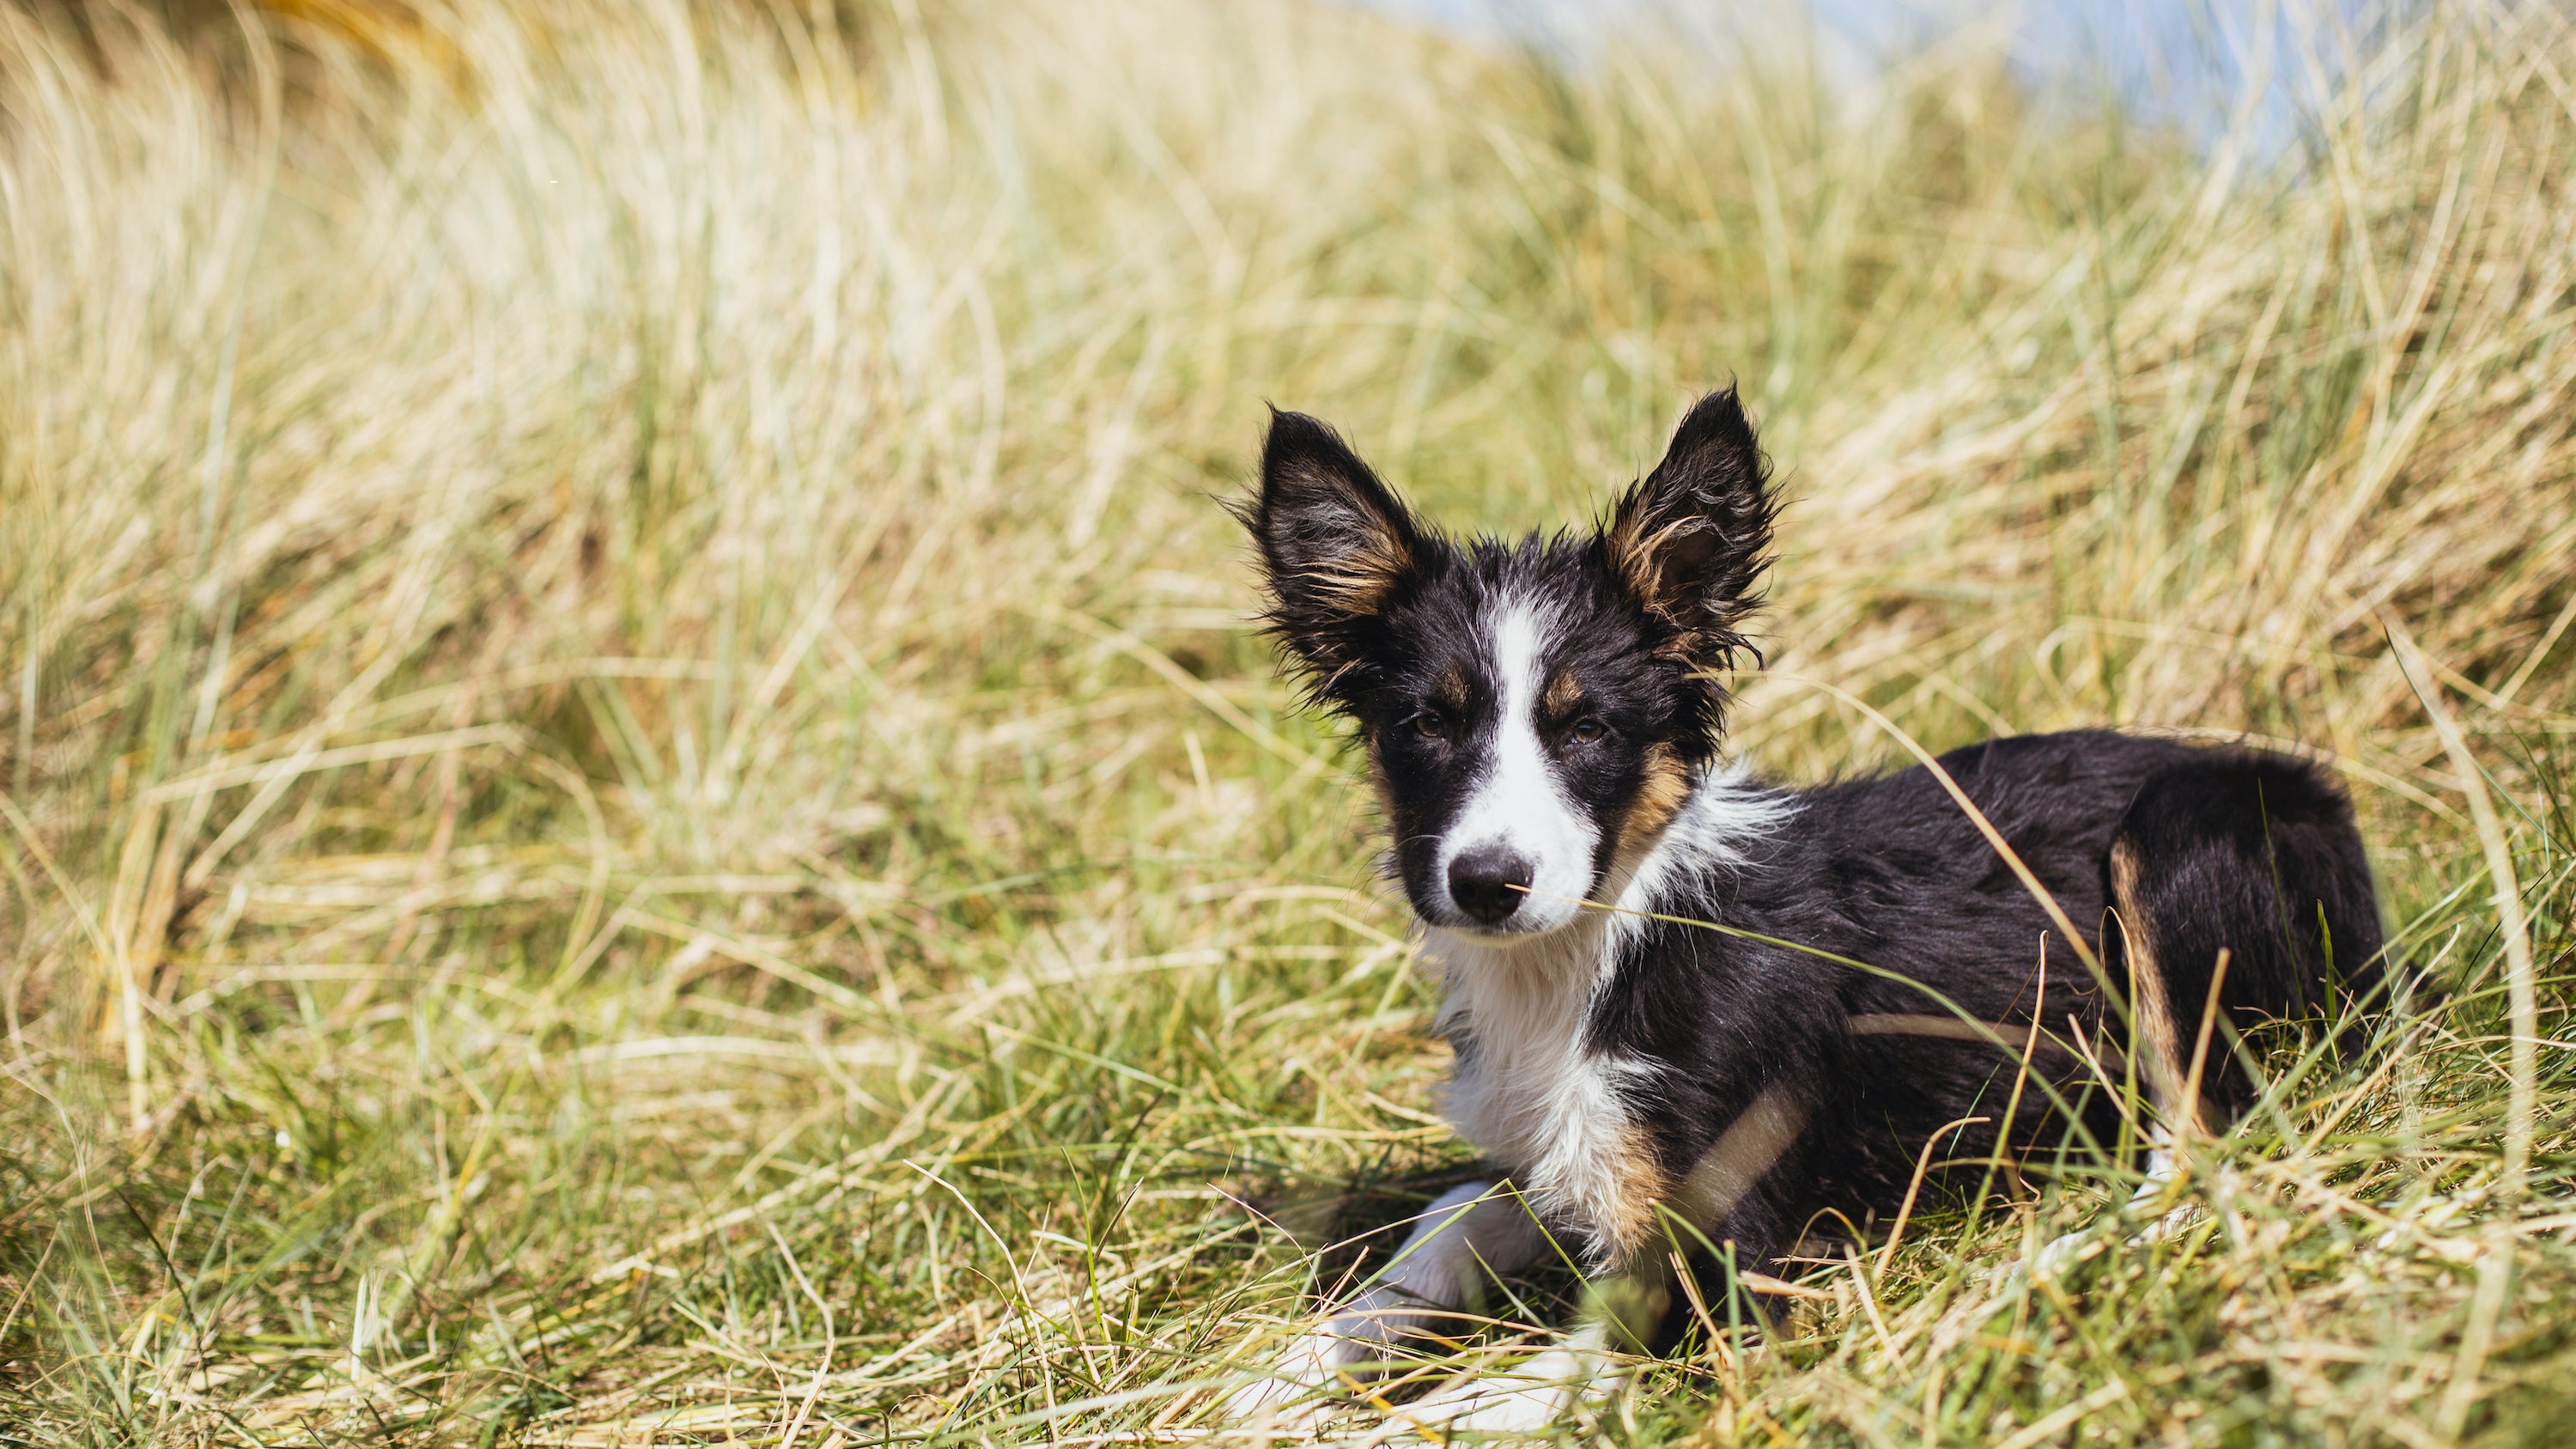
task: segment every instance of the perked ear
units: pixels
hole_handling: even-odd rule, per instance
[[[1676,631],[1673,648],[1699,668],[1730,668],[1736,651],[1752,649],[1740,627],[1762,603],[1754,585],[1766,564],[1778,502],[1769,488],[1768,467],[1733,386],[1699,399],[1678,427],[1661,462],[1618,503],[1601,537],[1613,565],[1648,610]]]
[[[1259,496],[1237,511],[1262,550],[1269,625],[1310,675],[1317,695],[1333,699],[1361,657],[1360,636],[1423,555],[1426,542],[1402,503],[1327,425],[1308,415],[1274,410],[1264,448]]]

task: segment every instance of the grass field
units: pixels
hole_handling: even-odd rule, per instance
[[[2566,1037],[2576,791],[2576,33],[2541,7],[2445,3],[2245,56],[2293,105],[2220,118],[2205,146],[2025,92],[1996,28],[1964,30],[1840,96],[1777,29],[1707,56],[1641,31],[1576,65],[1316,5],[1143,0],[297,2],[259,11],[0,10],[0,669],[0,1443],[94,1445],[1150,1443],[1209,1434],[1209,1389],[1246,1375],[1293,1319],[1315,1245],[1455,1182],[1468,1154],[1429,1113],[1443,1058],[1398,901],[1372,883],[1364,785],[1344,741],[1296,713],[1255,636],[1241,544],[1212,500],[1241,488],[1270,400],[1324,414],[1457,527],[1577,523],[1648,461],[1693,391],[1739,377],[1790,489],[1765,675],[1747,682],[1736,747],[1798,780],[1908,758],[1842,691],[1926,746],[2093,721],[2305,742],[2337,761],[2367,823],[2400,954],[2435,982],[2358,1065],[2277,1056],[2270,1104],[2229,1140],[2189,1144],[2198,1227],[2037,1283],[2015,1265],[2128,1193],[2117,1165],[2073,1169],[1975,1213],[1937,1202],[1863,1258],[1818,1266],[1780,1334],[1644,1375],[1578,1438],[1753,1445],[2545,1445],[2576,1435],[2576,1090]]]

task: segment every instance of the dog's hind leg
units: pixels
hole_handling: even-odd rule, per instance
[[[2146,871],[2140,849],[2125,828],[2110,848],[2110,872],[2120,959],[2126,963],[2136,1059],[2154,1118],[2146,1126],[2149,1145],[2146,1177],[2132,1199],[2133,1207],[2161,1195],[2177,1173],[2172,1148],[2177,1134],[2206,1132],[2197,1085],[2189,1081],[2185,1041],[2204,1044],[2195,1028],[2203,1016],[2196,1012],[2188,1028],[2177,1011],[2158,937],[2159,922],[2142,884]]]
[[[2112,894],[2127,935],[2140,1042],[2158,1058],[2147,1076],[2161,1118],[2177,1133],[2222,1130],[2255,1103],[2260,1087],[2240,1060],[2230,1037],[2268,1021],[2337,1024],[2352,1003],[2375,1001],[2382,986],[2381,933],[2368,865],[2344,794],[2310,765],[2281,757],[2247,755],[2169,769],[2149,778],[2125,815],[2111,850]]]
[[[1387,1269],[1316,1328],[1297,1339],[1265,1377],[1237,1389],[1227,1402],[1227,1418],[1240,1421],[1265,1414],[1282,1421],[1293,1404],[1320,1405],[1322,1391],[1377,1371],[1408,1338],[1456,1331],[1459,1311],[1484,1275],[1514,1272],[1536,1262],[1548,1242],[1526,1203],[1510,1185],[1479,1181],[1451,1190],[1425,1209]]]
[[[2347,1049],[2359,1046],[2349,1008],[2374,1001],[2382,990],[2381,933],[2367,860],[2343,792],[2308,764],[2278,756],[2222,755],[2159,772],[2144,783],[2119,825],[2107,861],[2118,957],[2125,961],[2141,1075],[2153,1114],[2146,1179],[2132,1201],[2141,1210],[2164,1198],[2178,1173],[2174,1140],[2224,1130],[2256,1102],[2261,1087],[2238,1057],[2236,1035],[2268,1021],[2344,1024]],[[2085,1254],[2085,1233],[2051,1242],[2041,1264],[2053,1269]],[[2178,1224],[2166,1213],[2139,1235],[2156,1238]]]

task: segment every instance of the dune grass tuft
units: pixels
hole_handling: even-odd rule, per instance
[[[1966,29],[1840,95],[1778,34],[1696,49],[1643,29],[1591,56],[1515,53],[1311,4],[283,0],[264,8],[0,8],[0,1442],[90,1445],[1149,1443],[1211,1434],[1209,1390],[1252,1372],[1321,1272],[1305,1250],[1422,1201],[1467,1168],[1430,1095],[1443,1061],[1398,902],[1372,883],[1364,787],[1346,743],[1298,713],[1251,633],[1241,545],[1212,499],[1240,488],[1270,400],[1327,415],[1451,524],[1510,530],[1583,521],[1646,461],[1694,391],[1739,379],[1796,501],[1736,748],[1793,780],[1908,759],[1855,699],[1925,746],[2091,722],[2296,742],[2329,755],[2357,796],[2404,959],[2428,979],[2359,1063],[2279,1051],[2268,1105],[2229,1140],[2187,1144],[2196,1227],[2036,1280],[2018,1266],[2127,1196],[2118,1163],[2032,1173],[1999,1205],[1926,1204],[1891,1249],[1813,1269],[1782,1332],[1642,1371],[1638,1390],[1565,1433],[1647,1445],[2549,1445],[2576,1419],[2576,1090],[2566,1037],[2576,819],[2576,31],[2546,8],[2460,1],[2246,55],[2294,104],[2237,113],[2204,144],[2030,94],[1996,30]],[[1534,1280],[1477,1353],[1569,1285]],[[1361,1440],[1402,1428],[1364,1409],[1333,1428]]]

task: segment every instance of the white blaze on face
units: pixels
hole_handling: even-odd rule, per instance
[[[1514,932],[1546,932],[1574,920],[1591,888],[1598,829],[1564,789],[1538,728],[1537,711],[1546,683],[1541,666],[1552,623],[1529,604],[1515,602],[1494,616],[1490,643],[1499,693],[1499,717],[1480,780],[1443,839],[1434,880],[1445,897],[1450,865],[1463,853],[1498,844],[1531,863],[1530,895],[1503,927]]]

